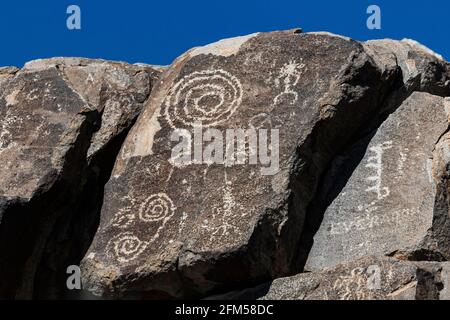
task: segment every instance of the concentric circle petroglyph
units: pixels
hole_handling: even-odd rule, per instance
[[[178,81],[172,88],[165,102],[165,116],[172,128],[179,128],[181,124],[183,126],[193,126],[196,122],[200,122],[205,127],[211,127],[219,124],[229,119],[241,104],[242,100],[242,85],[238,78],[226,71],[221,69],[214,70],[206,70],[198,72],[194,72]]]
[[[125,263],[129,262],[137,258],[147,247],[148,243],[140,240],[137,236],[130,232],[126,232],[118,235],[110,240],[107,246],[107,254],[116,258],[118,262]]]
[[[164,193],[159,193],[150,196],[142,203],[139,209],[139,217],[141,221],[148,222],[155,222],[163,220],[172,216],[174,211],[175,207],[171,199]]]

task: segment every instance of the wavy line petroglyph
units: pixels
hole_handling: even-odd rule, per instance
[[[122,229],[126,229],[130,227],[132,225],[136,218],[134,213],[130,212],[131,208],[132,207],[124,207],[126,208],[121,208],[114,218],[113,219],[111,225],[118,228]]]

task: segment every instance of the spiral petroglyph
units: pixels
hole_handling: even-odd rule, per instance
[[[146,248],[148,244],[146,241],[142,241],[135,235],[131,232],[126,232],[118,235],[110,240],[107,246],[107,254],[115,258],[118,262],[122,263],[126,263],[131,261],[137,258]]]
[[[180,126],[193,126],[195,122],[201,122],[204,127],[211,127],[219,124],[229,119],[241,104],[242,100],[242,86],[240,80],[228,72],[221,69],[215,70],[206,70],[193,73],[183,78],[174,85],[169,94],[165,102],[165,115],[167,120],[172,128],[180,128]]]
[[[171,199],[164,193],[159,193],[150,196],[142,203],[139,209],[139,217],[141,221],[148,222],[155,222],[163,220],[170,218],[173,214],[175,207]]]

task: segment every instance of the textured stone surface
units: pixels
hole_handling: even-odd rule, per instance
[[[76,214],[76,208],[81,209],[85,203],[98,200],[102,195],[102,182],[116,156],[108,160],[116,146],[132,125],[149,95],[153,83],[159,73],[152,68],[105,61],[71,58],[56,58],[47,60],[36,60],[25,65],[23,69],[11,68],[0,69],[0,258],[0,297],[31,297],[36,283],[40,281],[36,272],[43,264],[61,262],[71,249],[70,242],[75,241],[74,250],[83,252],[87,239],[83,239],[83,234],[77,233],[78,239],[71,239],[70,231],[85,218],[86,228],[95,228],[95,219],[94,208],[84,208]],[[55,266],[62,275],[65,271],[64,264]],[[62,247],[55,247],[57,240],[66,244]]]
[[[213,291],[293,273],[298,269],[297,256],[298,237],[301,232],[306,209],[322,173],[332,158],[349,139],[375,115],[395,75],[395,70],[382,74],[360,43],[330,34],[299,34],[297,30],[260,34],[225,40],[207,47],[194,49],[179,58],[167,71],[155,89],[143,113],[127,138],[106,189],[99,230],[83,263],[84,286],[97,294],[117,297],[135,294],[139,297],[197,297]],[[245,165],[193,164],[178,166],[171,164],[171,148],[177,144],[169,140],[175,129],[185,129],[192,133],[195,121],[202,121],[203,128],[215,128],[224,133],[226,129],[238,128],[279,129],[280,142],[279,171],[274,175],[262,175],[262,165]]]
[[[362,150],[364,155],[344,187],[326,210],[319,230],[314,239],[314,243],[305,267],[306,270],[319,270],[342,262],[354,260],[370,254],[393,254],[419,259],[431,256],[436,259],[448,259],[450,255],[450,245],[449,213],[447,199],[447,168],[449,159],[448,120],[449,102],[443,98],[424,93],[415,92],[410,96],[379,128],[368,144],[363,140],[350,149],[348,157],[357,155]],[[346,160],[342,158],[335,162],[334,172],[345,172]],[[330,193],[334,192],[335,183],[330,182]]]
[[[304,273],[292,277],[276,279],[272,282],[268,291],[261,299],[266,300],[386,300],[430,300],[445,299],[448,289],[448,279],[442,280],[441,272],[443,268],[448,269],[448,264],[431,263],[427,264],[408,262],[386,257],[366,257],[366,258],[344,264],[316,273]]]
[[[73,58],[59,58],[31,61],[22,68],[0,67],[0,298],[90,298],[94,298],[319,299],[450,299],[450,263],[440,262],[450,258],[449,183],[450,137],[448,131],[450,84],[450,64],[436,53],[412,40],[377,40],[360,43],[328,32],[303,33],[298,29],[279,32],[259,33],[225,40],[190,50],[168,67]],[[84,291],[66,291],[67,265],[78,265],[82,261]],[[231,143],[234,134],[256,134],[256,145],[242,147]],[[251,151],[257,153],[256,163],[248,163]],[[184,163],[174,152],[183,148]]]
[[[450,82],[449,63],[444,60],[443,57],[417,42],[413,40],[407,39],[400,41],[387,39],[383,40],[371,40],[364,43],[366,50],[371,55],[382,70],[386,69],[388,70],[394,66],[398,65],[402,71],[402,79],[404,86],[404,91],[408,92],[417,91],[424,91],[440,95],[448,95],[450,91]]]

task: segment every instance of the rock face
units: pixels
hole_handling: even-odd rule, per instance
[[[366,258],[337,266],[317,273],[304,273],[293,277],[276,279],[271,283],[267,293],[260,299],[265,300],[429,300],[448,299],[449,285],[448,273],[449,263],[415,263],[397,260],[392,258],[366,257]]]
[[[80,260],[91,240],[92,232],[98,222],[95,212],[101,204],[104,180],[108,178],[118,147],[140,112],[159,73],[148,66],[137,66],[98,60],[57,58],[48,60],[39,60],[28,63],[23,69],[11,68],[0,68],[0,280],[0,298],[29,298],[33,296],[52,296],[50,285],[65,286],[57,276],[63,276],[68,265]],[[46,272],[50,272],[51,279],[47,278]]]
[[[0,298],[69,298],[80,297],[162,299],[167,298],[252,299],[450,299],[450,264],[442,262],[450,258],[449,190],[450,146],[449,126],[450,66],[442,57],[412,40],[375,40],[362,43],[326,32],[304,33],[297,29],[228,39],[186,52],[168,68],[74,58],[60,58],[32,61],[20,69],[13,67],[0,68]],[[82,264],[83,293],[66,291],[67,266]]]
[[[128,295],[142,297],[196,297],[245,283],[249,284],[298,271],[298,236],[302,229],[307,207],[314,194],[321,175],[335,154],[363,127],[375,117],[395,78],[396,69],[382,73],[361,44],[346,38],[328,34],[299,34],[293,31],[260,34],[225,40],[206,47],[193,49],[181,57],[167,70],[154,90],[145,109],[124,143],[111,178],[106,187],[100,227],[89,251],[83,262],[84,287],[104,296],[121,297]],[[279,149],[279,155],[270,154],[271,164],[230,163],[227,153],[230,144],[226,129],[245,129],[266,130],[273,150]],[[213,136],[220,141],[216,154],[226,150],[225,163],[221,163],[222,155],[212,163],[196,156],[199,148],[208,149],[212,137],[196,140],[203,133],[208,136],[208,129],[215,129]],[[182,135],[194,139],[187,142],[187,160],[180,164],[172,154],[180,139],[173,134],[182,129]],[[258,146],[259,158],[266,154],[267,137],[259,136]]]
[[[450,100],[424,93],[415,92],[379,127],[367,146],[364,140],[355,145],[346,156],[339,158],[335,163],[334,172],[345,172],[346,160],[364,149],[364,156],[344,187],[325,212],[321,226],[314,239],[314,243],[305,267],[306,270],[318,270],[360,258],[372,254],[386,254],[402,256],[417,260],[432,256],[436,260],[447,260],[450,256],[450,220],[447,193],[450,141],[448,136]]]

